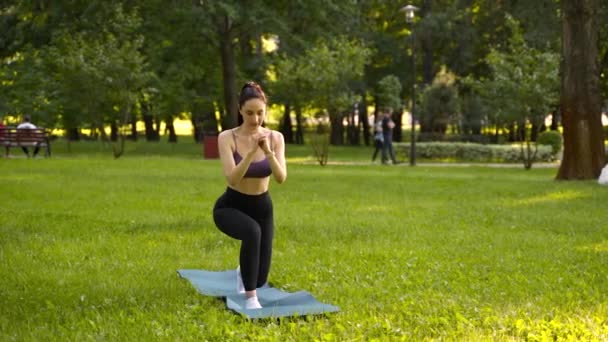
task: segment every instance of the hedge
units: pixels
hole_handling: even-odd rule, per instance
[[[416,157],[421,159],[432,160],[451,160],[471,162],[493,162],[514,163],[523,162],[520,144],[510,145],[480,144],[476,143],[416,142]],[[549,162],[554,161],[556,156],[552,152],[552,147],[549,145],[538,145],[535,162]],[[403,142],[401,143],[393,143],[394,151],[400,159],[409,159],[410,144]],[[531,150],[534,151],[534,145]]]

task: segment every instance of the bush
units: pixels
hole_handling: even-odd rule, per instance
[[[561,151],[563,143],[561,133],[557,131],[545,131],[540,133],[537,139],[537,143],[541,145],[550,145],[552,149],[552,154],[557,155]]]
[[[430,160],[452,160],[470,162],[494,162],[515,163],[522,162],[521,145],[517,144],[513,145],[498,145],[467,143],[424,142],[418,142],[416,145],[416,153],[418,158]],[[552,152],[552,147],[547,145],[538,145],[535,161],[549,162],[554,160],[554,155]],[[393,143],[396,154],[402,159],[409,159],[409,143]]]

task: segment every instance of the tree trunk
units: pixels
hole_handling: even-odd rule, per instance
[[[154,116],[150,114],[150,108],[148,104],[144,103],[142,106],[142,115],[144,123],[146,141],[150,142],[153,141],[158,141],[159,139],[158,131],[155,130],[154,125]]]
[[[113,143],[114,142],[118,141],[118,136],[119,134],[118,129],[119,131],[118,126],[116,122],[112,122],[110,126],[110,139]]]
[[[159,116],[157,115],[155,116],[154,117],[155,127],[154,129],[157,141],[160,141],[160,133],[161,121]]]
[[[550,130],[555,131],[559,130],[558,129],[559,124],[560,120],[560,113],[558,108],[552,112],[552,118],[550,128]]]
[[[294,142],[293,135],[293,128],[290,115],[291,113],[291,107],[289,103],[285,103],[285,108],[283,120],[281,126],[281,131],[284,137],[285,143],[290,143],[290,144]]]
[[[224,102],[226,110],[225,115],[222,121],[223,130],[235,127],[237,126],[238,104],[236,80],[236,68],[234,52],[232,24],[230,18],[226,15],[223,20],[218,29],[220,44],[222,66],[223,78]]]
[[[394,142],[401,142],[402,140],[402,123],[403,113],[400,108],[396,108],[396,110],[392,113],[392,117],[394,124],[395,122],[395,126],[393,129],[393,137],[392,137]]]
[[[167,119],[165,120],[166,126],[166,131],[170,132],[169,133],[169,135],[168,142],[172,143],[176,143],[177,141],[177,137],[174,126],[173,121],[173,119]]]
[[[521,142],[519,141],[524,141],[526,136],[526,121],[524,120],[517,122],[516,131],[516,136],[515,134],[516,141]]]
[[[359,114],[355,112],[354,107],[353,110],[349,110],[347,114],[347,123],[348,121],[347,130],[347,139],[349,145],[353,146],[357,146],[358,144],[358,132],[357,128],[355,124],[355,116]]]
[[[204,135],[202,127],[202,120],[200,116],[200,114],[194,113],[192,113],[191,122],[193,129],[193,138],[195,143],[202,143]]]
[[[343,118],[342,114],[338,111],[334,111],[332,116],[330,113],[330,145],[344,145],[343,132]]]
[[[509,124],[508,133],[508,140],[509,142],[513,142],[517,141],[517,127],[514,121]]]
[[[560,180],[587,179],[597,179],[605,163],[605,156],[601,116],[601,101],[598,45],[599,47],[599,0],[562,0],[562,46],[561,91],[560,104],[563,128],[564,148],[563,159],[556,178]]]
[[[370,130],[369,119],[367,109],[367,103],[363,94],[362,96],[362,101],[359,105],[359,125],[362,126],[363,136],[365,146],[369,146],[370,144]]]
[[[538,135],[538,134],[543,131],[547,129],[546,128],[543,123],[539,120],[534,120],[532,121],[531,134],[530,141],[535,142],[537,141]]]
[[[296,119],[296,130],[295,143],[300,145],[304,144],[303,131],[303,125],[302,120],[303,122],[302,113],[302,109],[300,105],[296,103],[294,107],[295,107]]]
[[[67,139],[70,141],[79,141],[80,139],[80,132],[79,128],[68,128],[66,134],[67,132]]]
[[[89,139],[92,140],[98,140],[99,136],[99,133],[97,128],[96,125],[91,125],[90,130]]]
[[[107,134],[103,125],[99,125],[97,129],[99,131],[101,139],[101,141],[105,143],[109,142],[109,138]]]
[[[137,126],[137,120],[134,115],[133,117],[130,123],[131,123],[131,134],[130,139],[133,141],[137,141],[138,137]]]

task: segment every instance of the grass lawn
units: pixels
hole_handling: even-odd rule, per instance
[[[271,184],[276,223],[273,267],[269,278],[274,285],[289,291],[308,290],[320,300],[340,307],[342,312],[326,316],[251,322],[227,310],[219,299],[199,295],[189,283],[176,275],[177,268],[231,269],[237,266],[238,244],[215,228],[211,215],[212,204],[225,188],[218,161],[200,159],[200,145],[133,147],[117,161],[100,145],[73,144],[71,154],[57,142],[52,159],[0,158],[0,340],[97,340],[120,341],[147,340],[275,340],[366,341],[439,339],[444,340],[608,340],[608,231],[606,209],[608,189],[593,182],[554,182],[556,170],[547,168],[428,167],[365,165],[333,165],[322,167],[295,162],[307,159],[307,149],[288,147],[292,157],[286,184]],[[335,149],[336,159],[369,160],[372,149]]]

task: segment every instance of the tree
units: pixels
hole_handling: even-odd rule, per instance
[[[421,126],[428,128],[423,131],[440,137],[446,133],[449,124],[455,122],[455,116],[458,110],[458,98],[457,90],[454,84],[456,79],[455,74],[448,72],[444,66],[435,77],[432,84],[424,89],[422,95],[420,113]]]
[[[531,168],[535,152],[531,151],[530,142],[538,131],[544,118],[550,111],[557,97],[558,61],[557,54],[536,49],[527,45],[517,21],[509,16],[507,22],[512,33],[505,51],[492,50],[485,59],[492,72],[492,77],[472,84],[485,101],[487,110],[492,113],[495,125],[508,124],[514,128],[518,135],[517,140],[522,142],[522,153],[525,169]]]
[[[381,79],[378,83],[378,91],[376,96],[379,106],[385,108],[389,107],[393,109],[397,109],[401,107],[401,98],[402,87],[401,83],[398,78],[394,75],[387,75]]]
[[[285,111],[279,127],[284,136],[286,143],[303,143],[303,108],[306,104],[303,98],[308,89],[302,89],[302,85],[295,76],[300,75],[294,68],[299,57],[320,40],[329,40],[346,32],[353,39],[357,37],[359,9],[360,5],[355,1],[327,0],[314,0],[300,1],[285,0],[272,2],[276,12],[282,16],[281,25],[275,25],[276,30],[270,37],[279,44],[277,50],[271,54],[269,69],[271,76],[269,92],[274,103],[280,103],[284,105]],[[296,130],[294,135],[291,117],[292,109],[295,113]]]
[[[302,58],[290,58],[284,54],[275,64],[273,70],[277,77],[270,84],[270,91],[274,94],[274,98],[285,104],[285,111],[281,126],[281,129],[285,137],[286,142],[304,144],[303,133],[303,127],[302,108],[307,105],[308,101],[312,98],[311,89],[308,88],[308,82],[306,82],[307,75],[303,74],[302,65],[303,61]],[[296,115],[296,127],[295,140],[292,134],[292,126],[290,114],[293,105]]]
[[[401,82],[399,80],[395,75],[387,75],[378,82],[377,88],[378,88],[376,96],[377,107],[392,111],[391,114],[396,125],[400,127],[402,122],[402,113],[403,111],[401,98],[402,88]],[[401,130],[394,129],[393,132],[393,139],[396,141],[401,141]]]
[[[602,105],[600,87],[599,56],[598,52],[599,42],[599,15],[600,4],[599,0],[562,0],[563,22],[562,43],[561,88],[560,107],[562,116],[564,143],[563,159],[556,177],[559,180],[590,179],[597,179],[605,163],[605,154],[601,118],[601,109]]]
[[[306,106],[319,110],[326,110],[329,115],[331,126],[330,140],[331,144],[339,145],[343,144],[343,131],[342,121],[344,117],[344,110],[350,110],[357,100],[350,84],[363,75],[363,69],[371,52],[359,42],[340,37],[327,42],[320,41],[295,60],[287,60],[278,64],[277,74],[288,82],[285,86],[275,85],[274,89],[282,88],[289,90],[295,90],[296,95],[295,100]]]
[[[159,141],[159,126],[161,121],[165,122],[169,135],[168,142],[175,142],[178,138],[172,123],[176,118],[189,119],[193,125],[193,139],[199,142],[204,132],[217,131],[217,123],[215,119],[215,105],[222,102],[221,80],[222,71],[218,49],[216,32],[211,22],[211,14],[197,2],[174,2],[169,8],[164,0],[146,0],[141,2],[139,11],[142,18],[141,34],[145,36],[143,51],[150,69],[156,76],[154,81],[146,91],[145,99],[140,106],[146,129],[146,138],[151,141]]]
[[[235,0],[227,0],[223,1],[199,1],[202,27],[211,28],[210,32],[204,29],[204,35],[218,50],[221,62],[223,97],[222,129],[235,127],[238,122],[238,87],[237,82],[239,78],[248,77],[264,77],[261,42],[263,34],[274,32],[284,25],[283,16],[274,9],[278,8],[270,1],[258,1],[254,4]],[[257,82],[264,83],[259,78]]]
[[[56,1],[52,6],[46,1],[30,2],[16,2],[14,9],[21,20],[14,25],[19,33],[16,37],[27,37],[26,41],[14,40],[11,45],[15,49],[10,68],[12,95],[12,111],[39,114],[48,123],[59,122],[71,138],[77,138],[79,127],[86,126],[95,130],[107,123],[117,127],[116,123],[129,115],[137,100],[140,89],[147,79],[146,65],[140,52],[144,40],[138,33],[140,21],[135,10],[125,10],[121,3],[102,3],[95,1]]]
[[[605,108],[604,106],[604,111],[608,113],[608,39],[600,39],[601,67],[601,71],[600,73],[601,77],[602,97],[604,100]],[[608,21],[603,20],[599,22],[600,24],[600,37],[608,37]],[[608,15],[608,1],[604,1],[601,3],[600,14],[600,18],[606,18]]]

